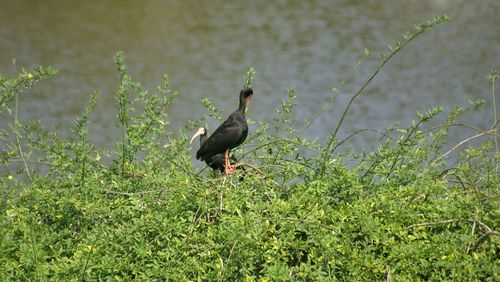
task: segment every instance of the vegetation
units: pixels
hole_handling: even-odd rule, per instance
[[[100,149],[88,139],[89,118],[98,100],[98,92],[91,96],[89,105],[76,120],[70,137],[66,138],[34,121],[22,121],[17,118],[17,98],[36,83],[55,74],[54,70],[42,67],[29,71],[21,71],[15,78],[0,76],[0,114],[12,120],[10,127],[1,129],[0,218],[0,281],[89,280],[227,280],[264,281],[287,280],[403,281],[436,280],[499,281],[499,207],[497,121],[496,104],[491,129],[478,129],[456,122],[458,118],[485,107],[485,101],[477,101],[467,108],[458,107],[446,116],[439,107],[416,115],[416,120],[406,128],[393,127],[383,131],[377,148],[371,152],[340,151],[351,136],[340,140],[337,133],[352,103],[391,58],[419,35],[448,19],[444,16],[425,22],[391,47],[391,54],[382,56],[380,65],[352,99],[329,139],[323,144],[303,138],[304,132],[295,127],[293,120],[295,93],[290,88],[272,124],[261,122],[235,154],[246,169],[226,178],[217,172],[192,168],[192,151],[187,143],[187,134],[209,117],[219,119],[220,113],[209,100],[202,101],[211,114],[192,122],[176,136],[168,128],[168,108],[178,94],[171,90],[167,75],[157,94],[147,92],[127,74],[122,53],[114,57],[121,80],[116,94],[117,122],[122,134],[112,153]],[[469,130],[472,136],[456,144],[445,144],[451,130]],[[490,75],[493,104],[497,74],[493,70]],[[246,87],[252,84],[254,72],[251,68],[243,80]],[[334,102],[335,91],[327,106]],[[363,58],[371,55],[367,49]]]

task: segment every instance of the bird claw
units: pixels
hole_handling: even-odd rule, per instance
[[[229,149],[227,149],[225,153],[225,171],[224,171],[226,176],[230,174],[236,173],[235,172],[235,165],[231,165],[230,163],[229,156]]]
[[[226,165],[225,168],[225,174],[226,176],[230,174],[234,174],[236,169],[236,166],[234,165]]]

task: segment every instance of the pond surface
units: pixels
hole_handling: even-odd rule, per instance
[[[238,95],[243,83],[242,77],[250,65],[257,71],[253,85],[255,94],[248,116],[253,120],[271,122],[288,88],[295,88],[298,103],[296,117],[298,128],[303,128],[305,120],[318,112],[332,94],[331,89],[347,77],[366,47],[376,58],[363,63],[332,105],[313,124],[305,134],[311,138],[325,139],[334,128],[348,100],[375,69],[380,51],[388,53],[388,45],[419,22],[446,13],[454,20],[439,26],[409,45],[386,66],[355,103],[345,121],[339,136],[344,137],[361,128],[382,129],[397,122],[408,127],[416,112],[442,105],[448,112],[456,105],[467,106],[469,99],[485,98],[490,104],[465,122],[486,128],[492,123],[490,82],[486,79],[491,68],[500,69],[500,0],[469,1],[465,0],[315,1],[162,1],[158,0],[136,1],[26,1],[4,1],[0,14],[0,72],[11,76],[15,70],[12,62],[15,57],[17,67],[31,68],[40,65],[51,65],[60,72],[56,77],[39,84],[20,99],[20,117],[40,119],[47,124],[67,130],[88,103],[90,93],[98,89],[102,94],[92,121],[91,137],[102,146],[110,148],[119,135],[115,120],[116,110],[113,95],[117,88],[118,78],[112,59],[117,50],[124,50],[129,73],[148,89],[155,90],[164,72],[169,74],[172,88],[180,91],[181,95],[168,110],[171,122],[170,129],[175,132],[188,121],[207,113],[199,100],[208,96],[227,115],[237,107]],[[352,144],[367,146],[377,137],[367,133],[352,139]],[[218,123],[208,119],[209,129],[214,130]]]

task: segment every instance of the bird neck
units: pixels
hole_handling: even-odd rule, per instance
[[[200,135],[200,146],[204,146],[202,145],[206,142],[207,136],[205,133],[204,135]]]
[[[244,115],[246,112],[246,110],[247,106],[245,101],[243,97],[240,97],[240,101],[238,111],[239,112]]]

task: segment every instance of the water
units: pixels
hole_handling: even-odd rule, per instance
[[[170,129],[177,132],[189,119],[194,120],[206,112],[199,100],[207,96],[227,115],[237,107],[238,94],[243,82],[242,76],[250,65],[257,71],[254,83],[255,94],[248,116],[257,121],[272,121],[281,99],[285,97],[287,88],[294,88],[298,97],[296,119],[300,127],[321,108],[332,93],[331,89],[347,76],[366,46],[374,55],[388,51],[387,45],[419,22],[446,13],[453,18],[453,22],[442,25],[415,41],[389,63],[352,107],[339,136],[344,137],[356,130],[364,128],[380,129],[393,124],[409,125],[416,112],[435,106],[443,106],[447,112],[455,105],[467,106],[469,99],[484,98],[491,104],[490,84],[487,77],[490,68],[500,69],[500,16],[500,0],[469,1],[465,0],[359,1],[339,0],[331,1],[112,1],[3,1],[0,11],[0,73],[13,75],[15,68],[12,63],[15,57],[17,67],[31,68],[40,65],[51,65],[60,72],[56,77],[40,84],[20,98],[20,117],[39,119],[51,126],[67,130],[88,103],[89,96],[95,89],[103,92],[93,118],[90,137],[103,147],[110,147],[120,136],[115,120],[116,110],[113,97],[119,83],[112,56],[119,50],[125,51],[129,73],[152,92],[161,81],[162,73],[169,73],[172,88],[180,91],[181,95],[168,110],[171,122]],[[306,133],[308,137],[324,140],[335,126],[348,100],[375,68],[377,60],[371,60],[363,65],[332,106],[320,116]],[[485,128],[489,127],[493,119],[491,105],[466,122]],[[351,140],[352,144],[369,146],[377,136],[367,133]],[[210,120],[207,126],[212,130],[216,128],[217,122]],[[472,132],[461,132],[458,137],[469,136]]]

